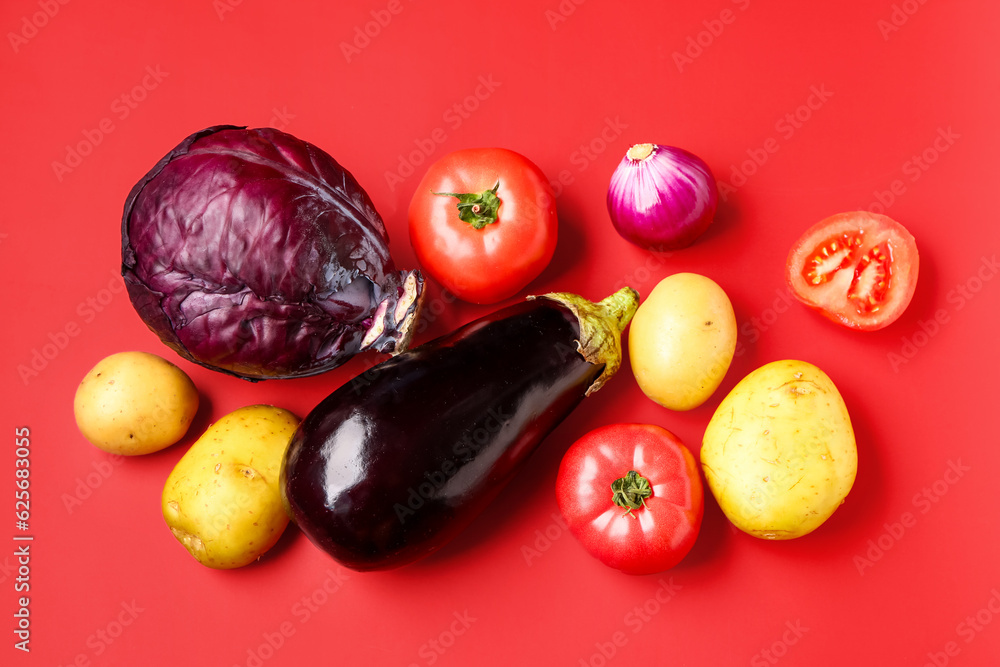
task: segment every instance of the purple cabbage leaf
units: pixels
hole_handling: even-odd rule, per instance
[[[318,147],[275,129],[228,126],[214,126],[190,135],[164,157],[133,187],[126,200],[122,222],[122,274],[132,303],[144,323],[180,356],[204,366],[251,380],[311,376],[339,366],[363,350],[398,353],[407,347],[422,297],[424,281],[419,271],[397,271],[392,263],[386,227],[368,195],[350,173]]]

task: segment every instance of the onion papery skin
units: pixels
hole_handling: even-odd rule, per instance
[[[713,220],[718,206],[718,188],[711,170],[701,158],[681,148],[654,144],[636,144],[630,148],[611,177],[607,200],[608,211],[616,231],[624,238],[634,244],[649,250],[664,251],[681,249],[689,246],[705,232]]]

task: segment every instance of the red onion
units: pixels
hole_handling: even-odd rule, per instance
[[[718,204],[718,190],[714,177],[705,162],[691,153],[679,148],[648,143],[632,145],[612,176],[607,197],[608,210],[615,228],[622,237],[641,247],[656,250],[667,250],[683,248],[694,242],[707,228],[713,219]]]

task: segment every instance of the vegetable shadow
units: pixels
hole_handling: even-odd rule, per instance
[[[515,526],[521,523],[530,523],[541,529],[555,521],[553,514],[558,516],[559,510],[555,500],[557,471],[562,457],[571,444],[591,427],[584,421],[588,418],[586,406],[582,405],[541,442],[537,449],[526,459],[511,480],[470,524],[453,539],[431,555],[399,569],[422,575],[426,571],[447,568],[452,561],[469,558],[480,549],[491,550],[506,550],[514,562],[523,564],[519,543],[511,538]],[[599,393],[586,399],[595,413],[600,412],[600,406],[594,406],[602,398]],[[568,530],[562,528],[564,540],[574,540]]]
[[[286,528],[281,535],[276,543],[255,561],[246,567],[256,568],[269,566],[272,561],[278,561],[280,564],[274,567],[285,568],[285,565],[280,563],[284,553],[288,551],[295,542],[303,535],[295,523],[290,520]]]
[[[872,426],[878,421],[877,407],[852,390],[851,384],[843,383],[838,388],[847,407],[855,437],[858,453],[857,475],[854,483],[844,502],[823,525],[802,539],[814,538],[829,543],[830,551],[848,559],[854,552],[844,550],[843,545],[853,543],[861,544],[869,537],[877,537],[888,505],[884,482],[886,470],[880,455],[880,445],[889,441]],[[870,526],[874,526],[874,534],[868,534]]]
[[[918,275],[914,293],[910,303],[897,320],[879,332],[885,339],[885,344],[891,348],[898,346],[901,332],[912,332],[919,329],[920,322],[934,320],[939,310],[943,310],[950,315],[953,310],[947,302],[943,303],[938,297],[946,298],[945,293],[936,289],[941,287],[939,280],[939,271],[932,253],[927,248],[920,248]],[[975,275],[977,267],[970,269],[965,279]]]
[[[715,215],[711,223],[702,234],[694,243],[701,244],[708,242],[712,242],[717,236],[728,234],[730,229],[736,225],[741,216],[737,199],[732,197],[725,201],[719,199]]]
[[[584,254],[587,236],[585,228],[580,221],[584,216],[575,203],[564,197],[557,201],[558,231],[558,237],[553,256],[549,264],[532,284],[558,284],[561,277],[565,275],[574,267],[579,267],[579,258]],[[607,224],[612,225],[608,219]]]
[[[719,556],[723,550],[725,544],[733,532],[737,530],[728,520],[709,489],[702,473],[702,479],[704,490],[704,513],[697,539],[689,552],[680,563],[671,569],[672,573],[682,572],[686,570],[693,570],[704,566]]]
[[[483,549],[491,553],[501,550],[515,568],[525,565],[522,547],[531,547],[536,529],[559,525],[558,545],[576,540],[562,522],[556,498],[556,478],[561,460],[568,448],[578,439],[602,422],[594,416],[615,412],[613,389],[611,384],[593,396],[589,397],[554,430],[529,457],[511,480],[485,509],[457,536],[433,554],[397,570],[401,576],[423,576],[475,555]],[[705,513],[700,533],[690,553],[672,571],[701,566],[717,557],[727,536],[728,523],[705,485]],[[519,540],[512,536],[522,533],[521,525],[529,535]]]
[[[148,467],[152,470],[168,466],[162,481],[165,482],[168,475],[179,460],[188,450],[205,432],[212,423],[212,416],[214,407],[210,397],[198,389],[199,402],[197,411],[185,435],[177,442],[161,450],[138,456],[130,456],[125,458],[125,462],[137,467]]]

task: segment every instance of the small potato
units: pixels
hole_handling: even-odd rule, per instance
[[[777,540],[796,538],[808,534],[825,522],[844,501],[853,485],[857,470],[857,453],[854,433],[846,406],[831,379],[815,365],[795,360],[784,360],[766,364],[746,376],[719,405],[705,431],[700,457],[709,487],[729,520],[740,529],[759,538]]]
[[[672,410],[685,411],[698,407],[711,397],[723,379],[734,356],[737,337],[737,325],[732,305],[724,290],[712,280],[704,276],[691,273],[678,273],[662,279],[639,307],[630,324],[629,337],[629,354],[632,370],[639,387],[653,401]]]
[[[101,450],[120,455],[141,455],[158,451],[178,442],[186,433],[199,407],[199,394],[192,380],[177,366],[154,354],[136,351],[127,351],[110,355],[99,362],[86,374],[77,389],[74,399],[74,414],[79,429],[86,439]]]
[[[162,513],[166,523],[178,541],[202,564],[215,569],[239,568],[256,560],[276,543],[289,522],[280,494],[279,478],[282,460],[299,421],[290,411],[266,405],[253,405],[236,410],[219,419],[198,439],[178,462],[166,481],[162,496]]]

